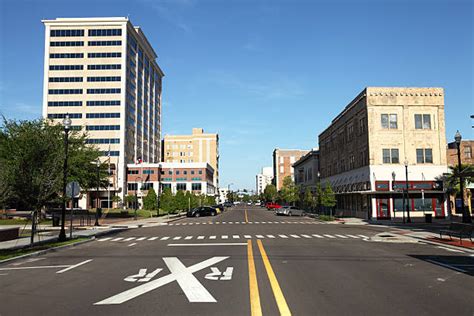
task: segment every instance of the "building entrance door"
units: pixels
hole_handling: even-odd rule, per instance
[[[376,202],[377,208],[377,219],[389,219],[391,218],[390,213],[390,199],[386,198],[377,198],[377,204]]]

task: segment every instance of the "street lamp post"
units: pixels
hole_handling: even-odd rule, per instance
[[[408,172],[408,161],[407,158],[404,162],[405,167],[406,179],[406,206],[407,218],[406,222],[409,223],[411,223],[411,219],[410,215],[409,204],[410,200],[409,199],[409,191]]]
[[[100,226],[99,223],[99,218],[100,206],[99,208],[100,200],[99,196],[100,182],[100,167],[101,163],[99,159],[96,160],[97,172],[97,180],[96,199],[96,205],[95,222],[94,226]]]
[[[63,199],[61,217],[61,227],[58,239],[61,241],[66,241],[65,224],[66,202],[66,189],[67,179],[68,157],[68,137],[70,128],[72,123],[70,118],[68,114],[66,114],[63,120],[64,132],[65,133],[64,140],[65,154],[63,168],[63,188],[62,197]]]
[[[231,194],[230,187],[232,184],[233,186],[233,183],[229,183],[228,186],[228,196],[230,193],[230,197],[231,201],[229,201],[233,203],[233,194]]]
[[[472,220],[470,215],[465,207],[464,202],[464,180],[462,176],[461,163],[461,157],[460,153],[461,149],[461,143],[462,137],[458,130],[454,136],[457,147],[458,164],[458,168],[459,177],[460,185],[461,202],[462,218],[462,222],[465,223],[472,223]]]

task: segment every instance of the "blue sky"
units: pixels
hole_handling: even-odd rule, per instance
[[[231,0],[47,1],[1,0],[0,5],[0,112],[9,118],[30,119],[41,116],[44,42],[44,28],[40,20],[66,17],[129,16],[133,24],[141,26],[158,54],[158,62],[166,74],[164,81],[163,132],[170,134],[190,133],[192,127],[202,127],[209,132],[218,132],[220,136],[221,184],[234,183],[233,188],[255,188],[255,174],[264,166],[270,166],[274,147],[308,149],[317,146],[317,136],[342,109],[366,86],[429,86],[444,87],[447,138],[449,142],[458,128],[465,138],[474,138],[469,115],[474,114],[473,5],[472,0],[370,0],[296,1]]]

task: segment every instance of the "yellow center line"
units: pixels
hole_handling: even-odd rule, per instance
[[[245,220],[247,224],[248,222],[247,209],[246,211],[245,209]]]
[[[257,242],[262,258],[272,289],[277,304],[281,315],[292,315],[287,304],[284,296],[274,272],[271,265],[264,248],[262,243],[260,239]]]
[[[252,245],[252,241],[248,239],[247,244],[248,257],[249,277],[250,303],[251,309],[251,316],[261,316],[262,314],[259,293],[258,284],[256,274],[256,270],[254,261]]]

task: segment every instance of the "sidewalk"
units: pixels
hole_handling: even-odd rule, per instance
[[[107,219],[100,219],[101,226],[74,226],[73,234],[73,238],[88,237],[95,237],[119,232],[124,230],[143,227],[151,227],[165,225],[168,223],[183,218],[183,214],[173,215],[149,218],[131,219],[107,221]],[[56,227],[40,225],[38,227],[38,234],[35,235],[35,241],[32,245],[38,245],[50,242],[56,241],[61,227]],[[0,242],[0,250],[12,250],[19,249],[31,246],[30,241],[30,237],[24,237],[22,238]],[[5,225],[1,227],[18,227],[22,228],[26,226],[22,225]],[[66,235],[69,239],[69,225],[66,225]],[[31,230],[31,225],[25,227]]]

